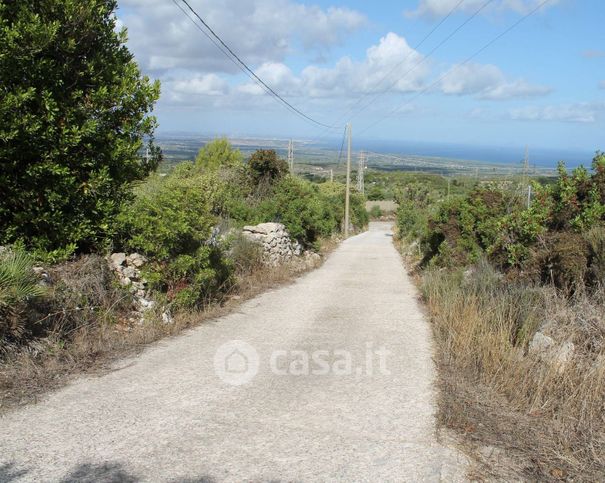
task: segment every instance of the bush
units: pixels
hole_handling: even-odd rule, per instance
[[[369,212],[369,216],[373,219],[379,219],[383,214],[382,209],[377,205],[373,205],[370,210]]]
[[[411,201],[402,201],[399,206],[397,212],[397,224],[399,235],[402,239],[410,240],[412,241],[426,238],[428,223],[428,216],[426,210],[421,209]]]
[[[385,192],[380,186],[374,185],[369,188],[367,196],[369,201],[380,201],[385,199]]]
[[[249,239],[239,232],[230,242],[229,257],[232,261],[235,273],[240,276],[249,275],[260,270],[263,266],[263,248],[259,243]]]
[[[306,246],[312,246],[321,236],[329,236],[338,229],[338,222],[334,211],[330,210],[325,198],[321,196],[318,186],[304,180],[289,176],[280,181],[274,188],[270,197],[264,200],[259,206],[259,213],[260,221],[266,222],[271,221],[283,223],[291,236]]]
[[[243,165],[243,157],[240,151],[233,149],[229,141],[225,138],[221,138],[212,141],[205,145],[199,152],[195,161],[195,165],[200,168],[206,170],[216,170],[220,168],[231,168]]]
[[[219,201],[220,193],[216,188],[215,176],[195,174],[188,165],[166,178],[153,177],[137,189],[135,202],[124,207],[119,216],[119,230],[118,245],[125,249],[142,253],[153,259],[147,277],[152,288],[167,294],[168,298],[179,306],[194,306],[215,295],[230,282],[230,263],[224,258],[219,244],[212,241],[212,230],[218,219],[211,213]]]
[[[346,185],[341,183],[331,182],[327,182],[319,185],[319,192],[328,204],[328,208],[332,214],[334,218],[336,226],[336,230],[343,230],[344,226],[345,206]],[[369,215],[365,207],[366,198],[360,193],[354,191],[350,193],[350,222],[354,229],[363,229],[369,222]]]
[[[590,261],[589,264],[588,276],[590,281],[593,285],[603,286],[605,283],[605,228],[602,226],[595,226],[584,235],[584,237],[588,245]]]
[[[275,150],[261,150],[256,151],[251,157],[248,163],[249,170],[253,181],[255,185],[270,185],[284,177],[290,171],[287,162],[283,159],[278,157]]]
[[[23,337],[28,327],[24,315],[28,304],[33,300],[43,295],[45,291],[39,284],[39,279],[32,269],[33,265],[32,259],[25,252],[4,250],[0,255],[0,348],[6,343],[17,340]]]
[[[0,84],[2,91],[0,98],[0,191],[0,243],[12,243],[21,239],[28,248],[55,250],[74,243],[82,251],[101,246],[112,231],[114,218],[122,203],[130,195],[130,183],[145,176],[158,165],[160,153],[150,140],[155,128],[155,118],[147,116],[159,96],[159,85],[142,76],[132,55],[127,48],[125,31],[118,32],[115,14],[116,0],[41,0],[34,2],[0,2]],[[151,155],[149,164],[139,155],[146,137]]]

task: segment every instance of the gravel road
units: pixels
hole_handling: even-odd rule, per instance
[[[136,358],[121,361],[114,371],[100,377],[82,378],[36,404],[11,412],[0,421],[0,481],[148,481],[167,482],[262,481],[463,481],[464,461],[456,452],[439,444],[435,435],[435,393],[430,329],[417,303],[417,294],[393,246],[389,224],[373,223],[369,231],[343,242],[322,267],[300,278],[297,282],[262,295],[242,305],[238,311],[153,346]]]

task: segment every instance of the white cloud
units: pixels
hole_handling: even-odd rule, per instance
[[[381,38],[378,44],[367,49],[366,58],[360,62],[356,62],[347,57],[343,58],[332,68],[307,67],[301,75],[310,94],[317,97],[342,95],[354,93],[373,93],[384,90],[389,87],[396,92],[408,92],[415,91],[421,88],[429,72],[429,65],[422,63],[423,55],[411,48],[405,39],[392,32]]]
[[[308,6],[292,0],[190,0],[191,5],[245,62],[252,65],[268,62],[280,62],[299,45],[310,51],[323,51],[342,42],[346,35],[366,24],[366,17],[358,12],[344,7],[323,9],[316,6]],[[236,72],[237,68],[203,35],[174,3],[166,0],[121,0],[118,15],[121,23],[127,27],[129,32],[129,45],[144,69],[160,73],[170,69],[184,68],[201,72]]]
[[[184,95],[188,96],[192,95],[199,96],[217,96],[224,95],[230,90],[227,81],[214,74],[207,74],[205,75],[200,75],[190,78],[177,80],[172,82],[168,82],[171,86],[171,92],[176,95]]]
[[[601,102],[585,102],[565,105],[537,106],[529,106],[510,110],[509,113],[510,118],[516,120],[539,121],[554,121],[580,123],[593,123],[597,121],[605,111],[605,103]]]
[[[502,71],[496,65],[468,63],[470,64],[456,65],[446,72],[445,76],[440,83],[440,88],[443,93],[450,95],[474,95],[480,99],[491,100],[502,100],[542,96],[546,95],[552,91],[551,87],[540,85],[532,85],[523,79],[507,80]]]
[[[459,0],[420,0],[417,9],[406,12],[408,16],[441,17],[449,13],[459,2]],[[481,12],[487,13],[511,11],[520,14],[526,14],[540,5],[544,0],[498,0]],[[468,13],[473,13],[479,9],[485,2],[485,0],[465,0],[459,8],[459,10]],[[552,0],[541,8],[545,9],[551,7],[560,1],[558,0]]]
[[[397,92],[408,92],[418,90],[428,74],[428,66],[419,64],[423,56],[410,47],[405,39],[392,32],[381,38],[378,44],[367,49],[366,58],[360,62],[356,62],[348,57],[343,57],[332,67],[307,66],[297,78],[288,67],[281,63],[265,63],[257,71],[258,75],[279,92],[289,96],[308,96],[314,98],[332,98],[349,96],[353,93],[374,93],[393,84],[392,89]],[[253,83],[248,83],[238,89],[249,94],[262,94],[263,90]],[[389,80],[383,80],[387,75]]]
[[[601,89],[605,89],[605,80],[601,81],[599,84],[599,88]]]

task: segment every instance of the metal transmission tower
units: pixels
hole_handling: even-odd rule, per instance
[[[289,140],[288,151],[288,162],[289,168],[291,173],[294,173],[294,145],[293,140]]]
[[[357,189],[360,193],[364,194],[365,190],[365,183],[364,179],[365,175],[366,157],[364,152],[362,151],[359,158],[358,164],[357,185]]]

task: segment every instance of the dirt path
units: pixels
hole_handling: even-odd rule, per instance
[[[345,241],[320,268],[291,285],[259,296],[243,305],[239,311],[152,347],[139,357],[121,362],[114,372],[98,378],[81,379],[38,404],[20,409],[0,420],[0,481],[434,481],[457,481],[464,473],[462,459],[436,442],[434,420],[433,368],[429,327],[417,305],[415,288],[407,277],[392,242],[388,224],[375,223],[368,232]]]

